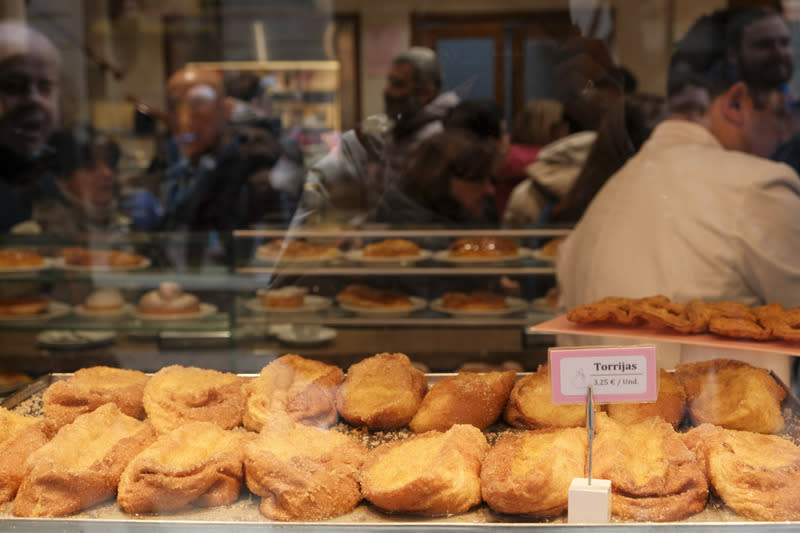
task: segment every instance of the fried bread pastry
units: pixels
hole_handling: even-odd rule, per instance
[[[583,405],[571,404],[559,405],[552,403],[552,390],[548,366],[540,365],[536,371],[518,380],[511,391],[504,413],[504,419],[512,426],[524,429],[530,429],[585,426],[586,420],[586,410]]]
[[[624,424],[633,424],[650,417],[657,416],[670,423],[676,429],[681,423],[686,413],[686,394],[682,386],[672,374],[660,368],[658,395],[655,402],[645,403],[612,403],[606,406],[607,415],[617,421]]]
[[[633,306],[637,299],[617,297],[606,297],[601,300],[578,306],[569,309],[566,316],[569,321],[583,324],[607,322],[617,324],[630,326],[643,324],[644,320],[639,316],[633,313]]]
[[[467,237],[458,239],[449,245],[448,250],[450,256],[461,258],[487,258],[515,256],[518,252],[519,246],[514,240],[504,237]]]
[[[163,368],[153,375],[144,388],[143,403],[148,419],[159,433],[166,433],[186,423],[196,421],[210,421],[225,429],[231,429],[241,424],[245,405],[245,398],[243,390],[245,379],[234,374],[208,369],[172,365]]]
[[[43,393],[43,407],[44,415],[55,422],[59,427],[72,422],[80,415],[90,412],[102,405],[111,402],[118,406],[123,413],[134,418],[143,419],[145,415],[143,400],[144,389],[149,377],[144,372],[103,366],[95,366],[77,370],[70,378],[52,383]]]
[[[8,248],[0,250],[0,268],[13,268],[36,267],[41,266],[44,262],[44,258],[37,253],[17,248]]]
[[[692,322],[688,317],[685,311],[685,305],[673,302],[663,295],[658,295],[652,297],[644,298],[637,300],[632,307],[632,314],[642,319],[648,324],[658,327],[665,327],[685,334],[692,333],[697,333],[705,330],[705,326],[700,326],[702,329],[697,330],[698,324]]]
[[[336,405],[342,419],[355,426],[365,426],[371,429],[386,429],[399,428],[408,424],[416,413],[427,390],[427,382],[423,372],[413,367],[408,357],[401,353],[381,353],[364,359],[350,366],[345,379],[336,394]]]
[[[336,431],[296,423],[285,417],[278,416],[267,422],[258,437],[247,442],[244,447],[246,482],[252,492],[262,497],[259,509],[264,516],[273,520],[287,521],[292,520],[308,521],[335,517],[352,511],[362,499],[359,483],[359,472],[367,454],[366,448],[355,438]]]
[[[456,424],[470,424],[483,430],[496,421],[502,413],[516,378],[516,372],[512,370],[482,373],[462,372],[454,376],[445,377],[436,382],[424,397],[416,413],[409,423],[409,428],[416,433],[422,433],[431,430],[445,431]]]
[[[50,421],[16,414],[0,406],[0,504],[4,503],[13,499],[23,478],[25,462],[30,454],[50,440],[56,432],[54,424]]]
[[[443,307],[450,309],[465,311],[492,310],[506,309],[508,306],[505,296],[489,291],[478,290],[470,293],[458,292],[448,292],[443,295],[441,301]]]
[[[593,476],[612,481],[612,514],[623,519],[660,522],[680,520],[699,512],[704,509],[708,496],[708,487],[706,478],[694,454],[686,446],[670,424],[658,418],[649,418],[639,423],[628,425],[616,422],[603,413],[598,413],[593,458]]]
[[[51,517],[67,515],[81,510],[114,496],[121,474],[129,462],[141,451],[156,439],[152,425],[125,415],[115,404],[107,403],[91,412],[80,416],[72,423],[62,427],[53,439],[30,454],[25,464],[25,473],[13,506],[13,515],[28,517]]]
[[[480,470],[482,461],[489,449],[489,444],[481,431],[472,425],[455,425],[446,432],[432,431],[416,435],[407,439],[385,443],[371,450],[362,468],[361,480],[363,496],[379,508],[392,512],[402,512],[432,516],[465,512],[481,502]]]
[[[725,429],[711,424],[702,424],[683,435],[683,439],[689,448],[695,452],[713,489],[728,507],[744,517],[762,521],[800,521],[800,448],[790,441],[775,435],[767,435],[745,431]]]
[[[569,489],[572,479],[585,477],[588,436],[584,428],[566,428],[503,434],[483,460],[481,472],[481,485],[482,497],[494,512],[544,517],[560,515],[567,510]]]
[[[711,423],[731,429],[737,429],[762,433],[775,433],[783,429],[785,424],[781,410],[781,404],[787,393],[766,370],[752,366],[744,362],[724,358],[701,362],[676,365],[675,375],[686,391],[690,418],[694,424]]]
[[[364,257],[388,258],[389,257],[415,257],[419,255],[420,251],[419,246],[415,243],[406,239],[391,238],[368,244],[363,249],[362,253]]]
[[[335,400],[336,389],[344,380],[344,373],[339,367],[302,357],[295,354],[286,354],[276,359],[263,368],[258,377],[250,381],[245,387],[246,405],[243,421],[245,427],[253,431],[260,431],[266,421],[273,417],[284,414],[296,421],[304,424],[325,427],[329,427],[336,423],[338,416]]]
[[[404,309],[412,307],[413,303],[408,294],[395,290],[385,290],[373,288],[362,284],[350,284],[337,294],[336,298],[338,302],[366,308],[389,308]]]
[[[238,499],[243,479],[243,456],[241,434],[226,430],[211,422],[188,422],[158,437],[156,441],[132,459],[123,472],[119,483],[117,500],[120,508],[131,514],[154,513],[179,510],[195,505],[201,507],[211,507],[229,504]]]
[[[770,338],[779,339],[789,342],[796,342],[800,341],[800,308],[794,308],[787,311],[780,303],[773,303],[758,307],[753,310],[757,316],[759,324],[770,333]]]

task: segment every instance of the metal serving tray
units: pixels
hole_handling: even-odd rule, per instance
[[[682,532],[717,532],[724,528],[728,531],[760,533],[799,531],[800,522],[760,522],[750,521],[732,512],[714,496],[703,511],[681,522],[657,523],[630,522],[613,519],[610,524],[596,525],[567,524],[565,516],[547,520],[495,513],[484,504],[466,513],[446,517],[422,518],[418,516],[386,513],[365,502],[349,514],[323,521],[309,522],[273,522],[263,517],[258,510],[260,498],[243,489],[240,499],[231,505],[207,509],[198,508],[166,515],[130,515],[120,510],[113,499],[67,517],[48,519],[18,518],[11,514],[11,502],[0,506],[0,532],[51,533],[77,532],[96,533],[145,531],[194,533],[228,531],[277,531],[340,533],[363,532],[407,532],[412,530],[439,533],[523,531],[533,528],[561,533],[595,532],[620,533],[635,531]],[[41,416],[41,394],[54,381],[68,378],[72,374],[51,374],[40,378],[5,400],[0,405],[21,414]],[[789,393],[783,405],[788,430],[796,440],[800,437],[800,401]],[[486,431],[495,436],[506,428],[499,425]],[[449,374],[428,374],[431,383]],[[256,374],[241,374],[253,378]]]

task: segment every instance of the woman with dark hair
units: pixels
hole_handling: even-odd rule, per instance
[[[77,128],[55,132],[48,143],[55,151],[54,157],[56,177],[51,195],[38,201],[33,207],[33,219],[45,233],[66,238],[84,237],[91,233],[105,233],[110,234],[127,232],[131,220],[119,212],[117,201],[117,185],[115,181],[115,173],[120,154],[119,145],[90,128]]]
[[[400,224],[465,224],[476,225],[487,224],[485,213],[486,198],[492,196],[494,191],[491,179],[496,150],[465,130],[453,128],[445,130],[423,141],[411,155],[397,188],[388,190],[377,208],[376,221]]]

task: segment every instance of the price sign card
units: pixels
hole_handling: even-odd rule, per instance
[[[619,347],[557,348],[549,348],[550,370],[553,402],[557,404],[572,403],[584,403],[586,399],[587,387],[591,385],[593,389],[594,400],[598,403],[656,401],[658,391],[658,373],[655,344]]]

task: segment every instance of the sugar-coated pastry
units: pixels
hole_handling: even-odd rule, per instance
[[[381,353],[364,359],[350,366],[336,397],[336,405],[342,418],[352,425],[363,426],[373,429],[386,429],[399,428],[408,424],[416,413],[427,390],[427,381],[423,372],[413,367],[408,357],[401,353]]]
[[[211,422],[190,422],[159,436],[155,442],[138,454],[127,466],[122,474],[118,489],[117,503],[125,511],[132,514],[155,513],[180,510],[191,506],[208,507],[227,505],[238,499],[243,479],[243,461],[242,434],[226,430]]]
[[[622,423],[629,424],[639,422],[654,415],[660,417],[677,428],[683,420],[686,410],[686,394],[682,386],[671,372],[660,369],[658,396],[656,402],[638,403],[611,403],[605,407],[609,417]]]
[[[407,439],[385,443],[371,450],[362,468],[361,480],[362,492],[366,499],[383,510],[432,516],[463,513],[481,503],[480,473],[482,461],[489,450],[489,444],[481,431],[472,425],[455,425],[446,432],[432,431],[416,435]]]
[[[61,428],[53,439],[30,454],[25,464],[25,473],[13,504],[13,515],[26,517],[51,517],[64,516],[84,509],[114,496],[123,470],[136,455],[156,439],[152,425],[123,414],[114,404],[108,403],[89,413],[80,416],[72,423]]]
[[[231,429],[241,424],[245,405],[245,398],[243,389],[245,378],[227,372],[176,365],[172,365],[163,368],[153,375],[146,384],[143,395],[143,403],[148,419],[160,434],[168,432],[188,422],[201,421],[213,422],[224,429]]]
[[[304,424],[326,427],[332,426],[338,419],[335,401],[335,391],[345,378],[341,368],[318,361],[307,359],[295,354],[287,354],[276,359],[263,368],[259,375],[248,383],[245,388],[246,398],[246,409],[243,420],[244,426],[253,431],[260,431],[264,424],[273,417],[288,415],[291,419]]]
[[[0,504],[4,503],[13,499],[23,478],[25,462],[31,453],[42,446],[52,438],[56,431],[55,425],[50,421],[16,414],[0,406]]]
[[[549,372],[547,365],[540,365],[537,371],[523,377],[514,385],[504,412],[504,418],[512,426],[524,429],[534,429],[558,427],[583,427],[586,423],[586,411],[585,406],[576,404],[553,404],[552,399],[552,390]]]
[[[109,402],[118,406],[122,412],[134,418],[143,419],[145,415],[143,400],[144,387],[150,377],[141,371],[101,366],[78,369],[71,377],[52,383],[43,393],[43,408],[45,416],[55,422],[59,427],[72,422],[80,415],[87,413]]]
[[[588,436],[585,428],[563,428],[503,434],[484,459],[481,471],[482,497],[492,510],[503,513],[546,517],[559,515],[567,510],[569,489],[573,479],[585,477]]]
[[[246,482],[252,492],[262,497],[259,509],[264,516],[272,520],[289,521],[309,521],[335,517],[352,511],[362,499],[359,483],[359,473],[367,452],[361,442],[350,436],[331,430],[297,423],[284,416],[276,416],[267,422],[257,438],[249,440],[244,447]]]
[[[456,424],[470,424],[481,429],[485,429],[499,418],[503,411],[516,378],[516,371],[511,370],[484,373],[462,372],[455,376],[446,376],[432,385],[409,424],[409,428],[417,434],[434,429],[444,431]]]

